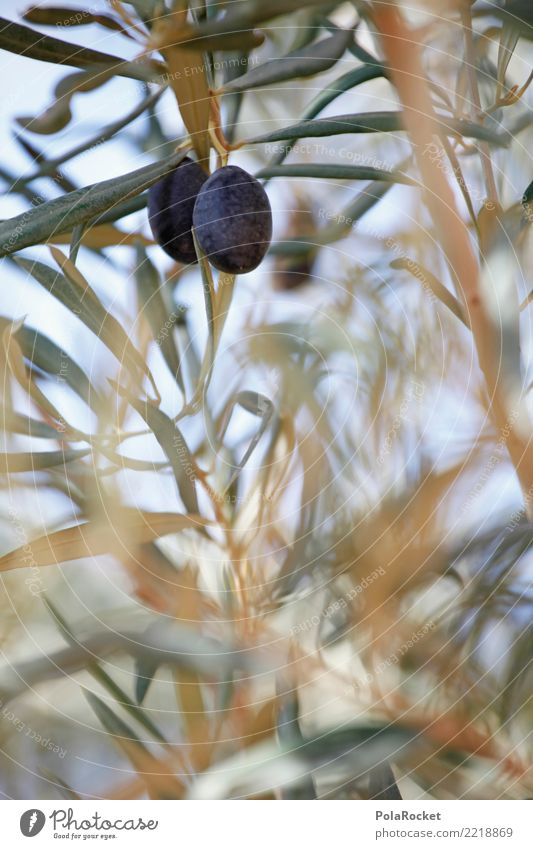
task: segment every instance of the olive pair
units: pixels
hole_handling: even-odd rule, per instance
[[[213,266],[220,271],[237,274],[250,272],[259,265],[268,250],[272,235],[272,215],[268,196],[259,182],[239,166],[224,166],[208,176],[197,163],[187,157],[171,172],[150,188],[148,198],[148,210],[150,225],[155,239],[168,255],[180,262],[188,264],[196,262],[197,258],[191,229],[193,225],[197,241]]]

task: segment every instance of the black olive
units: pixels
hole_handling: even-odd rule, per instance
[[[194,205],[200,189],[209,177],[197,163],[186,157],[178,166],[150,188],[148,195],[148,212],[150,225],[155,239],[165,252],[175,260],[187,264],[196,262],[197,258],[191,231]]]
[[[247,273],[256,268],[264,257],[270,245],[272,234],[272,215],[268,196],[259,182],[242,168],[235,166],[226,166],[214,172],[203,185],[198,195],[194,209],[193,218],[196,235],[199,243],[212,265],[219,270],[230,273]]]

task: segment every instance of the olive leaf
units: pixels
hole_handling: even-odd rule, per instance
[[[296,10],[315,7],[323,7],[332,10],[332,4],[322,0],[267,0],[249,0],[245,3],[231,3],[227,12],[222,16],[209,19],[194,27],[184,28],[181,35],[182,39],[188,39],[194,37],[204,37],[246,31],[255,26],[279,16],[284,15]]]
[[[117,134],[145,112],[155,105],[165,91],[164,86],[143,98],[124,116],[106,125],[93,135],[72,148],[50,159],[45,159],[41,153],[34,157],[40,166],[38,171],[24,178],[24,182],[28,183],[43,176],[51,175],[58,181],[65,178],[58,170],[59,166],[92,149],[111,139]],[[16,140],[25,147],[29,147],[29,143],[18,135]],[[69,191],[74,190],[75,186],[64,190]]]
[[[180,779],[172,773],[171,767],[163,761],[154,756],[139,738],[137,734],[102,700],[91,692],[84,690],[85,696],[101,724],[108,733],[113,741],[127,757],[134,768],[146,785],[150,799],[180,798],[183,793],[184,787]]]
[[[196,491],[196,465],[183,436],[174,422],[161,410],[146,401],[142,401],[136,398],[125,389],[110,380],[111,384],[118,394],[125,398],[151,429],[156,439],[170,462],[174,475],[180,497],[189,513],[197,514],[199,509]]]
[[[176,380],[182,391],[184,391],[184,385],[180,359],[173,330],[176,322],[176,316],[172,313],[165,301],[163,289],[158,271],[150,260],[145,250],[138,243],[136,250],[135,276],[139,301],[139,314],[145,313],[155,342],[159,347],[172,376]]]
[[[319,113],[344,92],[373,79],[383,76],[385,72],[384,65],[369,63],[348,72],[330,84],[314,98],[305,111],[302,117],[303,122],[316,117]],[[271,162],[272,166],[283,163],[293,146],[292,144],[285,144]]]
[[[32,6],[23,13],[22,18],[27,22],[43,26],[73,27],[93,24],[97,24],[122,33],[128,35],[121,21],[108,14],[97,14],[89,9],[71,7],[49,6]]]
[[[158,80],[164,71],[160,63],[151,63],[131,62],[115,56],[60,40],[4,18],[0,17],[0,48],[26,57],[59,65],[63,64],[84,69],[99,66],[103,69],[112,68],[116,74],[145,82]]]
[[[179,106],[181,117],[190,136],[191,141],[200,163],[205,163],[209,156],[210,148],[210,140],[208,130],[210,115],[210,94],[207,76],[207,61],[203,51],[196,49],[185,50],[177,44],[173,28],[184,26],[187,12],[182,10],[158,19],[153,28],[151,39],[152,46],[160,51],[166,62],[168,70],[168,82],[173,91]]]
[[[404,130],[403,113],[394,111],[382,111],[340,115],[326,118],[303,121],[245,141],[246,144],[261,144],[275,141],[358,133],[383,133],[398,132]],[[494,131],[480,124],[464,120],[459,120],[440,114],[437,118],[440,131],[449,135],[458,135],[475,138],[504,147],[510,143],[510,138],[508,133]]]
[[[237,464],[226,487],[226,493],[234,486],[240,475],[256,448],[264,434],[274,418],[275,411],[273,403],[263,394],[256,392],[245,390],[236,394],[230,401],[223,417],[220,439],[224,438],[234,409],[237,405],[253,415],[261,419],[259,427],[250,442],[242,458]]]
[[[22,452],[0,453],[0,474],[8,474],[26,472],[36,472],[57,466],[66,464],[83,457],[90,453],[90,449],[79,449],[81,450],[61,451],[27,452]],[[56,433],[56,439],[60,435]]]
[[[96,412],[101,405],[101,399],[99,393],[79,365],[62,349],[46,336],[38,331],[24,325],[16,331],[15,335],[24,356],[33,367],[44,373],[53,376],[61,382],[65,382],[88,406]]]
[[[88,670],[92,675],[134,719],[150,733],[154,735],[155,739],[162,743],[166,742],[165,738],[146,712],[139,707],[110,676],[97,661],[88,666]],[[67,642],[75,647],[79,639],[74,635],[70,626],[53,603],[46,596],[43,601]]]
[[[47,566],[67,561],[113,553],[124,556],[129,555],[133,546],[148,542],[166,535],[176,533],[187,528],[201,528],[206,523],[201,517],[174,513],[154,513],[137,510],[133,508],[121,508],[119,520],[112,525],[101,519],[90,520],[71,527],[46,534],[29,542],[34,563],[38,566]],[[27,567],[27,548],[23,546],[8,553],[0,558],[0,572]]]
[[[22,248],[52,240],[55,235],[70,232],[74,227],[83,222],[104,223],[143,207],[146,203],[146,197],[139,202],[136,197],[170,171],[186,156],[187,150],[177,153],[165,161],[149,165],[128,174],[88,186],[41,204],[15,217],[0,223],[0,257],[14,253]],[[120,206],[124,202],[135,201],[128,206]],[[110,216],[101,215],[107,212]]]
[[[338,97],[345,92],[362,84],[385,75],[386,69],[381,65],[377,64],[365,64],[360,67],[354,69],[347,72],[332,82],[314,98],[306,109],[303,118],[306,120],[314,118],[325,108]]]
[[[352,30],[339,30],[332,35],[320,41],[303,48],[298,49],[282,57],[271,59],[261,65],[251,68],[248,72],[237,78],[228,82],[220,89],[220,93],[236,93],[289,80],[316,75],[329,69],[341,58],[353,36]]]
[[[49,424],[20,413],[16,413],[4,406],[0,406],[0,416],[6,432],[19,434],[30,437],[56,440],[61,437],[60,432]]]
[[[300,707],[297,687],[291,683],[283,673],[279,673],[276,680],[277,702],[276,728],[278,738],[281,744],[298,744],[302,745],[305,739],[300,726]],[[300,784],[282,789],[282,799],[316,799],[316,793],[313,778],[310,773]]]
[[[121,325],[105,308],[87,282],[79,273],[79,277],[68,277],[56,271],[43,263],[18,256],[15,263],[27,272],[74,315],[86,325],[96,337],[100,339],[114,355],[119,363],[127,362],[134,373],[138,372],[143,373],[153,382],[150,371],[143,358],[134,346]]]
[[[392,261],[389,266],[394,269],[403,269],[408,271],[425,286],[427,286],[434,295],[470,330],[470,324],[469,319],[459,301],[430,271],[411,259],[404,257]]]
[[[249,51],[262,45],[265,40],[265,34],[260,31],[254,30],[248,30],[201,36],[193,35],[184,38],[182,28],[176,31],[176,43],[179,43],[180,49],[192,51],[192,50],[209,52],[214,51],[231,51],[236,50],[245,51]]]
[[[255,176],[259,179],[268,179],[277,177],[288,178],[310,178],[352,180],[367,180],[384,181],[414,186],[418,185],[416,181],[404,174],[368,166],[333,165],[305,163],[307,164],[275,165],[267,166],[259,171]]]
[[[64,128],[72,119],[71,102],[74,95],[79,92],[90,92],[108,82],[113,77],[113,70],[108,68],[100,71],[91,70],[87,71],[77,71],[62,79],[54,89],[55,102],[42,113],[34,117],[29,116],[17,118],[18,124],[31,132],[41,134],[52,134]]]

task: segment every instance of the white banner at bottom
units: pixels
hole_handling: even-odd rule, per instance
[[[440,847],[489,847],[511,849],[533,849],[533,801],[381,802],[339,801],[127,801],[9,801],[1,802],[2,844],[9,847],[32,846],[36,848],[76,844],[124,847],[154,847],[170,841],[174,847],[232,849],[287,849],[296,842],[306,849],[323,849],[338,843],[345,849],[366,849],[371,846],[430,849]]]

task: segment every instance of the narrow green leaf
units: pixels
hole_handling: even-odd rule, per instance
[[[0,415],[5,431],[11,433],[15,433],[35,438],[52,439],[57,440],[62,438],[62,434],[47,423],[37,420],[23,414],[13,412],[0,405]]]
[[[184,393],[184,386],[180,360],[173,332],[177,317],[169,308],[165,302],[164,293],[158,271],[150,260],[143,246],[138,245],[136,249],[136,255],[135,276],[139,301],[139,311],[146,315],[155,342],[159,347],[167,365],[173,377]]]
[[[91,289],[86,289],[84,293],[64,275],[43,263],[16,256],[16,263],[27,272],[91,330],[96,337],[100,339],[113,354],[120,363],[127,361],[132,369],[150,376],[145,361],[132,344],[122,326],[105,308]]]
[[[371,770],[369,781],[369,798],[375,800],[402,800],[401,794],[395,780],[394,775],[388,761],[384,761],[384,763],[377,766]]]
[[[188,31],[184,37],[188,38],[215,35],[227,33],[233,33],[241,30],[245,31],[258,24],[303,8],[322,7],[331,9],[331,3],[324,0],[267,0],[248,0],[248,2],[231,4],[226,14],[204,22]]]
[[[137,745],[144,751],[149,752],[134,731],[107,706],[98,696],[86,690],[83,690],[87,700],[104,728],[113,736]]]
[[[193,35],[192,37],[179,41],[179,47],[185,49],[209,52],[214,51],[226,51],[241,50],[248,51],[259,47],[265,40],[265,34],[259,31],[249,30],[231,32],[219,34],[200,36]]]
[[[276,685],[278,699],[277,704],[276,727],[278,738],[281,744],[302,745],[305,740],[301,730],[299,719],[300,709],[297,689],[286,680],[283,675],[278,675]],[[310,773],[305,780],[295,786],[282,789],[282,798],[287,799],[316,799],[316,793],[312,776]]]
[[[74,27],[92,24],[97,24],[113,30],[128,34],[121,21],[116,19],[109,15],[96,14],[89,9],[69,7],[51,6],[40,7],[34,6],[25,11],[22,17],[25,21],[42,26]]]
[[[427,269],[414,261],[407,258],[400,258],[390,263],[390,267],[394,269],[401,269],[409,271],[423,286],[427,288],[470,330],[470,324],[468,319],[462,306],[456,297]]]
[[[226,83],[220,91],[224,93],[235,93],[282,82],[315,75],[324,72],[334,65],[342,56],[353,36],[352,30],[338,30],[336,33],[318,42],[296,50],[282,57],[277,57],[251,69],[241,76]]]
[[[90,449],[84,449],[80,450],[62,451],[26,452],[0,453],[0,474],[8,474],[26,472],[36,472],[68,463],[85,456],[90,453]]]
[[[318,94],[305,111],[302,120],[310,120],[314,118],[335,99],[346,91],[368,81],[385,75],[386,71],[383,65],[365,64],[362,66],[350,71],[331,83],[328,87]],[[282,163],[294,145],[288,143],[283,145],[280,151],[271,161],[271,167]]]
[[[308,178],[354,180],[367,180],[384,181],[416,186],[416,181],[405,175],[397,172],[389,171],[368,166],[344,165],[334,165],[305,163],[307,164],[275,165],[267,166],[254,175],[259,179],[280,177],[287,178]]]
[[[403,113],[395,111],[385,111],[342,115],[325,118],[305,121],[247,140],[246,144],[261,144],[275,141],[358,133],[386,133],[403,131]],[[494,143],[496,145],[506,147],[510,140],[508,133],[496,133],[484,126],[473,122],[454,119],[438,114],[439,129],[446,134],[470,137]]]
[[[89,68],[101,65],[102,70],[111,67],[119,75],[142,81],[153,81],[159,78],[163,69],[159,64],[131,62],[115,56],[60,40],[1,17],[0,22],[0,48],[29,58],[59,65],[63,64],[80,68]]]
[[[45,111],[35,116],[17,117],[17,123],[28,131],[39,134],[51,134],[59,131],[68,125],[72,117],[71,104],[72,99],[76,93],[93,91],[108,82],[112,76],[112,70],[96,71],[92,69],[87,71],[77,71],[63,78],[56,86],[54,92],[54,101]]]
[[[325,108],[338,97],[343,93],[364,83],[385,75],[386,70],[382,65],[368,64],[367,64],[349,71],[330,83],[327,87],[314,98],[306,109],[303,118],[307,120],[313,119]]]
[[[50,241],[54,236],[69,232],[77,225],[90,220],[94,224],[115,219],[145,205],[145,198],[141,203],[133,204],[125,211],[116,205],[130,201],[174,168],[187,155],[187,151],[181,151],[165,161],[149,165],[128,174],[88,186],[41,204],[15,217],[0,223],[0,256],[14,253],[25,247]],[[115,218],[102,216],[106,211]]]
[[[99,392],[95,389],[85,373],[71,357],[51,340],[38,331],[23,325],[15,334],[16,338],[25,357],[36,368],[54,377],[60,382],[64,382],[92,409],[97,412],[102,404]]]
[[[98,663],[89,664],[88,669],[96,680],[102,685],[131,716],[161,743],[166,743],[166,739],[144,711],[134,702],[129,697]],[[71,645],[76,646],[78,641],[67,622],[50,600],[44,597],[44,602],[66,640]]]
[[[196,489],[196,464],[180,431],[174,422],[165,413],[148,402],[139,400],[125,389],[110,381],[118,393],[127,399],[129,403],[138,413],[150,428],[169,461],[173,471],[180,496],[188,512],[197,515],[199,511]]]
[[[138,704],[141,705],[146,697],[148,690],[159,667],[159,663],[150,658],[141,658],[136,658],[135,665],[135,697]]]

